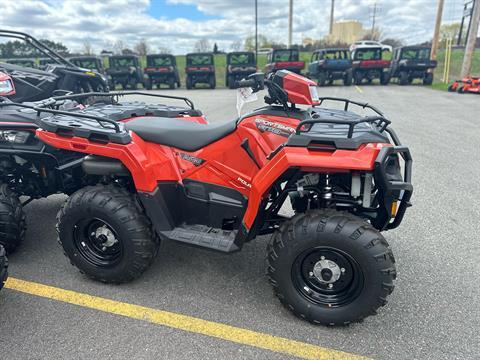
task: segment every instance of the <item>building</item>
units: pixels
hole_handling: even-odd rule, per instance
[[[327,38],[329,42],[335,43],[337,42],[351,44],[359,40],[364,36],[366,32],[363,27],[362,23],[360,21],[352,20],[343,20],[334,22],[332,29],[332,34],[328,35]]]

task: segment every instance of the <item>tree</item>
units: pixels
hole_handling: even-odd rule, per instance
[[[445,40],[450,38],[455,40],[458,36],[460,29],[460,23],[452,23],[450,24],[445,24],[441,25],[440,32],[440,40],[441,42],[445,42]]]
[[[116,54],[122,54],[122,50],[126,47],[125,46],[122,40],[119,40],[114,43],[112,49],[113,47],[113,52]]]
[[[231,50],[234,51],[240,51],[242,48],[242,42],[239,40],[237,40],[233,42],[232,43],[230,47]]]
[[[218,47],[216,42],[215,41],[213,49],[213,53],[216,54],[218,53]]]
[[[371,31],[366,32],[361,39],[362,40],[368,40],[379,41],[379,40],[382,36],[382,30],[378,28],[375,28],[373,32]]]
[[[82,51],[84,55],[93,55],[93,52],[91,44],[87,39],[83,44],[83,51]]]
[[[212,48],[208,39],[201,39],[197,41],[194,46],[194,51],[197,52],[207,52]]]
[[[401,39],[391,38],[386,38],[381,41],[382,45],[383,44],[392,46],[392,48],[396,48],[404,45],[403,41]]]
[[[46,56],[38,50],[33,46],[23,41],[16,40],[14,41],[9,41],[0,45],[0,53],[2,58],[10,58],[33,57],[41,57]],[[48,46],[48,47],[62,55],[68,55],[69,51],[67,47],[61,43],[43,39],[44,40],[39,40]]]
[[[252,35],[246,38],[244,44],[244,49],[247,51],[254,51],[255,49],[255,37],[256,36]],[[259,34],[258,37],[258,48],[263,48],[270,47],[271,44],[268,40],[264,35]]]
[[[146,56],[149,51],[149,47],[145,39],[141,39],[134,47],[135,52],[139,55],[142,56]]]
[[[170,49],[167,47],[159,47],[158,49],[158,53],[163,54],[170,54],[172,53]]]

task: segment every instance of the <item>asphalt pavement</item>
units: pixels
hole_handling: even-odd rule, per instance
[[[392,86],[330,87],[318,89],[321,96],[339,96],[368,102],[384,111],[404,144],[410,147],[414,161],[414,187],[413,204],[399,228],[385,233],[397,260],[398,280],[388,303],[376,316],[368,318],[362,323],[340,328],[313,326],[294,317],[276,300],[264,275],[264,259],[267,237],[261,237],[245,245],[241,252],[227,255],[165,242],[153,266],[139,280],[123,285],[106,285],[94,282],[81,275],[66,259],[56,241],[55,216],[66,196],[57,195],[28,204],[25,209],[28,221],[27,241],[10,258],[10,273],[12,277],[128,303],[185,315],[378,359],[477,359],[480,353],[479,331],[480,327],[480,205],[480,117],[480,97],[435,91],[421,86]],[[287,355],[219,339],[30,295],[10,289],[0,291],[0,359],[284,359]],[[164,94],[187,95],[213,121],[235,119],[236,92],[227,89],[186,91],[179,89]],[[261,99],[247,107],[252,108],[262,105]]]

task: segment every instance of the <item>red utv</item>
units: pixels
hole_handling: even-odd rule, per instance
[[[176,59],[173,55],[167,54],[151,54],[146,56],[147,67],[144,70],[144,83],[146,89],[151,90],[156,84],[159,89],[161,84],[167,84],[170,89],[175,89],[175,86],[180,87],[180,80],[176,63]]]
[[[448,91],[451,92],[455,91],[459,93],[480,93],[480,77],[475,77],[471,76],[469,77],[464,78],[461,80],[457,80],[455,81],[448,87]]]
[[[255,92],[267,88],[266,106],[232,121],[208,124],[203,116],[177,115],[177,119],[135,114],[120,122],[108,117],[85,113],[38,109],[52,115],[39,118],[37,136],[54,148],[78,151],[86,154],[82,166],[91,184],[72,194],[59,212],[57,228],[63,249],[74,265],[91,278],[104,282],[121,283],[136,279],[149,267],[158,251],[160,242],[168,240],[228,253],[237,251],[260,235],[273,234],[267,248],[267,273],[275,292],[283,304],[301,318],[319,324],[346,324],[374,314],[392,291],[396,274],[393,254],[380,231],[396,228],[401,222],[412,194],[410,153],[407,147],[401,145],[390,124],[380,111],[369,105],[339,98],[319,98],[315,82],[288,71],[280,70],[266,80],[261,72],[237,83],[238,87],[251,87]],[[352,105],[372,110],[372,116],[357,115],[352,110]],[[322,104],[329,101],[342,103],[344,110],[326,109]],[[279,212],[288,201],[294,212],[288,216]]]
[[[186,55],[186,66],[185,70],[186,76],[186,88],[189,89],[195,88],[196,84],[202,83],[209,85],[210,89],[215,89],[216,85],[216,81],[214,59],[214,53],[191,53]]]
[[[267,75],[274,72],[278,70],[288,70],[298,74],[300,74],[303,69],[305,65],[305,62],[299,60],[299,51],[296,49],[275,49],[270,52],[267,56],[267,63],[265,67],[265,72]]]
[[[353,79],[356,85],[360,85],[365,79],[369,85],[374,79],[378,79],[382,85],[387,85],[390,80],[390,67],[391,61],[383,59],[383,55],[386,51],[380,47],[359,47],[354,50],[351,55],[352,57],[352,65]]]

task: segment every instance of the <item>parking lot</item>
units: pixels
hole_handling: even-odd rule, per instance
[[[414,185],[413,206],[398,229],[385,233],[397,260],[398,279],[395,290],[377,316],[367,318],[364,322],[343,328],[317,327],[295,318],[274,296],[264,275],[266,236],[245,245],[241,252],[227,255],[165,242],[154,264],[140,279],[125,285],[106,285],[90,281],[70,265],[56,241],[55,216],[65,197],[58,195],[29,203],[25,209],[28,220],[27,239],[19,250],[9,258],[11,282],[0,294],[0,359],[89,359],[93,358],[118,359],[170,358],[201,359],[217,358],[232,359],[283,359],[295,355],[307,357],[348,358],[350,353],[377,359],[475,359],[480,353],[478,334],[480,327],[480,244],[480,206],[480,134],[479,125],[480,101],[478,96],[435,91],[419,86],[391,86],[331,87],[319,89],[320,96],[341,96],[371,103],[385,112],[403,142],[410,147],[414,161]],[[189,96],[211,121],[235,119],[236,92],[229,90],[181,90],[164,93]],[[95,296],[80,306],[62,299],[62,289]],[[135,316],[129,305],[140,305],[152,311],[162,310],[159,321]],[[119,310],[108,312],[102,310],[99,298],[115,300]],[[195,323],[185,332],[185,319],[176,314],[208,321]],[[49,285],[42,296],[27,294],[36,291],[31,283]],[[297,353],[284,352],[282,345],[296,345]],[[263,104],[260,99],[247,107],[254,108]],[[235,342],[229,341],[240,328]]]

